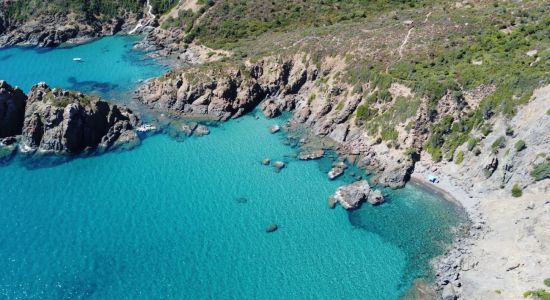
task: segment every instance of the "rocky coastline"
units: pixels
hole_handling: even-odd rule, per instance
[[[9,20],[0,14],[0,47],[17,46],[52,47],[56,47],[65,44],[80,44],[94,39],[119,33],[129,33],[137,24],[144,14],[138,14],[126,12],[121,15],[107,20],[103,20],[70,14],[41,15],[28,21]]]
[[[472,281],[468,274],[475,273],[485,261],[478,259],[480,242],[495,231],[505,234],[491,222],[491,207],[481,204],[484,198],[510,189],[512,184],[519,182],[524,189],[534,184],[527,168],[537,161],[537,151],[529,151],[533,155],[495,153],[491,146],[501,136],[506,136],[507,120],[498,119],[491,134],[481,142],[483,156],[467,150],[465,145],[461,148],[471,160],[461,165],[448,161],[433,163],[426,152],[407,154],[406,149],[414,148],[422,149],[427,137],[426,123],[434,122],[428,114],[425,103],[421,104],[417,114],[410,119],[418,125],[405,132],[405,121],[400,127],[396,141],[390,144],[368,135],[356,120],[357,108],[366,101],[363,91],[371,88],[368,83],[361,87],[361,93],[354,92],[355,87],[344,85],[332,79],[331,74],[337,74],[344,69],[341,57],[328,58],[317,64],[311,62],[311,57],[302,53],[289,58],[269,57],[240,65],[230,63],[213,66],[190,49],[176,55],[192,63],[203,62],[201,65],[174,69],[161,77],[147,82],[135,92],[135,98],[153,110],[190,118],[207,118],[222,121],[240,117],[259,106],[265,117],[275,117],[286,111],[293,111],[289,126],[307,126],[316,135],[334,142],[335,150],[348,161],[376,173],[374,182],[394,188],[402,187],[408,182],[420,185],[443,198],[458,204],[467,212],[469,221],[447,252],[433,262],[436,278],[436,287],[445,299],[477,299],[473,294]],[[53,91],[44,85],[35,86],[29,95],[21,117],[23,93],[0,81],[0,103],[9,97],[10,119],[4,117],[0,106],[0,137],[5,149],[12,149],[17,142],[20,149],[35,151],[50,151],[67,154],[80,153],[89,148],[108,148],[137,139],[134,129],[139,123],[139,118],[126,109],[107,104],[96,104],[95,108],[91,108],[76,100],[63,108],[43,104],[44,95],[53,94],[55,99],[67,97],[66,91]],[[57,27],[58,16],[45,20],[47,31],[32,24],[18,28],[6,26],[0,15],[0,46],[16,45],[55,46],[68,42],[80,42],[90,38],[122,32],[129,32],[142,16],[133,16],[98,26],[94,25]],[[166,37],[166,31],[156,27],[138,47],[156,51],[156,55],[169,56],[180,50],[173,35]],[[493,91],[493,87],[481,87],[459,105],[450,101],[450,95],[446,95],[437,108],[437,112],[459,116],[479,104],[479,99]],[[509,144],[525,138],[531,148],[542,149],[549,144],[547,135],[515,120],[513,125],[529,127],[528,136],[509,136]],[[100,119],[107,118],[99,131],[77,126],[75,130],[67,128],[96,118],[96,110],[102,110]],[[403,85],[393,83],[390,89],[391,99],[411,95],[411,90]],[[482,286],[486,296],[478,299],[489,299],[497,288]],[[45,120],[54,120],[55,125],[49,130],[41,130]],[[508,277],[517,267],[515,262],[503,270]],[[433,173],[441,183],[433,184],[425,179]],[[310,151],[303,159],[315,159],[319,155]],[[546,119],[536,125],[540,128],[550,128]],[[325,89],[318,88],[320,79],[328,83]],[[21,129],[3,124],[19,124],[23,119]],[[532,288],[520,283],[521,289]],[[353,203],[350,208],[369,197]],[[514,299],[514,293],[505,298]],[[71,23],[63,19],[62,24]]]
[[[0,143],[3,149],[4,159],[14,154],[16,150],[27,156],[53,154],[68,156],[84,153],[100,152],[139,143],[139,138],[135,130],[140,124],[140,118],[127,108],[108,103],[95,96],[90,96],[77,92],[51,88],[43,82],[32,87],[31,91],[26,96],[18,87],[13,87],[4,81],[0,81],[0,122],[2,126],[0,132]]]

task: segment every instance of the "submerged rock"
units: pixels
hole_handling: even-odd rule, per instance
[[[270,164],[270,159],[266,159],[268,158],[264,159],[261,161],[262,165],[266,165],[266,166]]]
[[[236,202],[240,204],[244,204],[248,202],[248,199],[244,197],[240,197],[236,199]]]
[[[276,169],[280,169],[279,170],[284,168],[285,167],[285,163],[281,161],[276,161],[274,162],[273,163],[273,167],[275,167]]]
[[[322,158],[324,155],[324,150],[313,150],[311,151],[303,151],[298,155],[298,159],[301,160],[312,160]]]
[[[196,130],[195,128],[194,133],[195,135],[200,137],[203,136],[210,134],[210,132],[207,126],[201,125],[197,125]]]
[[[383,196],[381,192],[377,190],[372,190],[369,184],[366,180],[363,180],[344,186],[338,188],[333,196],[335,200],[339,202],[345,209],[349,210],[359,208],[363,201],[368,201],[369,203],[374,205],[379,204],[384,202]]]
[[[342,175],[347,167],[344,162],[337,162],[339,163],[334,163],[332,168],[328,173],[328,178],[331,180],[333,180]]]
[[[276,232],[274,231],[278,230],[278,225],[276,224],[271,224],[266,227],[266,232],[269,233]]]
[[[190,123],[182,124],[181,127],[182,132],[188,137],[192,135],[198,126],[198,124],[193,122]]]

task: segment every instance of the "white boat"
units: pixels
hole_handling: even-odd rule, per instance
[[[72,59],[74,60],[72,61],[78,62],[82,62],[83,61],[82,58],[77,57]]]

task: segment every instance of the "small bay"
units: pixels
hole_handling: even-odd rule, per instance
[[[366,205],[353,212],[328,208],[327,200],[337,187],[354,180],[347,174],[335,181],[328,181],[326,170],[330,162],[327,158],[317,161],[299,161],[292,158],[297,149],[284,145],[284,133],[270,134],[268,128],[275,123],[282,124],[284,119],[268,120],[253,113],[212,128],[209,136],[178,141],[161,134],[147,138],[136,149],[77,159],[51,167],[30,168],[17,158],[0,168],[0,270],[0,298],[21,299],[397,299],[409,289],[416,278],[430,278],[429,260],[440,254],[453,238],[453,228],[462,222],[461,216],[452,204],[413,186],[398,190],[385,190],[388,202],[376,207]],[[127,100],[116,98],[133,89],[141,80],[160,74],[165,68],[131,50],[132,38],[118,36],[102,39],[78,47],[43,50],[12,48],[0,50],[0,60],[9,61],[10,71],[0,70],[0,78],[27,89],[37,81],[47,81],[50,85],[98,93],[122,102]],[[260,164],[266,158],[285,161],[288,165],[277,174],[273,167]],[[277,223],[278,231],[266,234],[266,226]],[[102,83],[106,90],[82,82]],[[83,63],[73,62],[72,57],[83,57]]]

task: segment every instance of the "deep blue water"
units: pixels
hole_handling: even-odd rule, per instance
[[[26,162],[16,159],[0,169],[0,298],[15,299],[396,299],[408,289],[415,278],[429,275],[428,260],[439,254],[452,237],[450,231],[460,220],[451,204],[414,187],[388,192],[388,202],[378,207],[366,206],[350,214],[339,207],[333,210],[328,208],[327,199],[338,186],[352,180],[347,175],[336,181],[327,180],[328,160],[302,162],[289,158],[296,150],[283,144],[284,134],[269,134],[268,126],[284,120],[267,120],[249,115],[213,128],[209,136],[176,141],[165,135],[158,135],[145,139],[137,149],[78,159],[52,167],[28,169]],[[265,158],[285,160],[289,165],[279,173],[259,162]],[[271,223],[277,223],[280,230],[269,234],[264,229]],[[105,43],[101,40],[85,46],[92,49]],[[15,55],[26,56],[30,49]],[[113,43],[120,37],[108,39]]]

